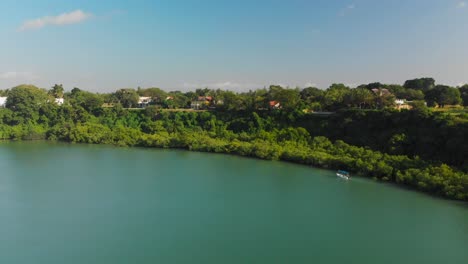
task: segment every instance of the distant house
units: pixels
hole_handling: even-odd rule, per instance
[[[0,108],[5,108],[6,106],[7,97],[0,97]]]
[[[139,97],[138,102],[138,107],[141,108],[146,108],[149,104],[153,102],[152,98],[150,97]]]
[[[191,109],[198,110],[205,108],[206,108],[211,105],[213,101],[213,97],[209,96],[197,96],[199,97],[195,100],[191,102]]]
[[[49,99],[48,98],[47,103],[54,103],[60,106],[64,104],[65,100],[64,102],[64,98],[54,98],[53,100]]]
[[[409,101],[405,99],[396,99],[395,102],[395,109],[400,110],[405,109],[410,110],[414,108],[414,105],[415,101]],[[423,101],[422,103],[426,106],[427,106],[427,102]]]
[[[395,102],[396,105],[402,105],[406,103],[406,99],[396,99]]]
[[[196,101],[192,101],[190,107],[192,108],[190,109],[198,110],[202,108],[204,104],[204,102]]]
[[[198,96],[197,101],[205,101],[203,102],[211,103],[213,101],[213,97],[211,96]]]
[[[280,109],[281,107],[281,106],[280,102],[276,101],[269,101],[269,105],[270,109]]]
[[[400,110],[404,109],[408,109],[409,110],[413,108],[413,107],[410,103],[412,102],[405,99],[396,99],[395,102],[395,109]]]
[[[58,105],[63,105],[64,103],[64,98],[55,98],[55,103]]]

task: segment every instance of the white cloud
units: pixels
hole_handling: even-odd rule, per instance
[[[344,16],[348,13],[355,9],[356,9],[356,5],[354,4],[350,4],[345,7],[346,8],[341,9],[339,13],[337,14],[340,16]]]
[[[39,78],[34,74],[29,72],[23,72],[9,71],[11,72],[6,72],[0,73],[0,80],[31,80]]]
[[[5,73],[0,73],[0,79],[11,79],[16,77],[17,76],[17,72],[3,72]]]
[[[345,87],[346,86],[353,88],[355,88],[359,85],[356,83],[345,83]]]
[[[81,10],[77,10],[70,12],[61,14],[57,16],[47,16],[40,18],[26,21],[19,27],[18,31],[35,30],[40,29],[46,26],[50,25],[54,25],[59,26],[79,23],[84,21],[92,17],[92,13],[86,13]]]
[[[275,82],[269,82],[264,84],[252,83],[242,83],[227,81],[225,82],[199,83],[185,82],[182,85],[185,90],[192,90],[200,88],[220,89],[224,90],[228,90],[240,92],[265,88],[267,88],[271,85],[276,85],[287,88],[295,88],[318,87],[317,83],[311,82],[307,82],[302,85],[302,84],[287,83],[279,81]]]
[[[204,83],[198,83],[184,82],[182,86],[186,89],[208,88],[215,89],[223,89],[239,91],[244,90],[255,89],[263,87],[263,85],[254,84],[250,83],[239,83],[228,81],[223,82]]]
[[[316,83],[308,82],[304,84],[305,89],[306,88],[311,87],[317,87],[317,84]]]
[[[461,9],[466,7],[467,6],[467,2],[463,1],[461,1],[457,4],[457,8]]]

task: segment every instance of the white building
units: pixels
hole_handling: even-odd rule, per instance
[[[63,105],[64,103],[64,98],[55,98],[55,103],[59,105]]]
[[[7,97],[0,97],[0,108],[5,108],[6,106]]]
[[[395,102],[397,105],[401,105],[406,104],[406,100],[404,99],[396,99]]]
[[[203,107],[204,103],[205,102],[199,101],[192,101],[191,104],[191,109],[198,110],[199,110]]]
[[[139,97],[138,103],[138,107],[143,108],[147,107],[152,101],[152,98],[150,97]]]

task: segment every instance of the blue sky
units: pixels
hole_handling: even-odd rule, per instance
[[[21,83],[32,83],[45,88],[61,82],[68,90],[74,87],[101,92],[127,87],[160,87],[166,90],[187,90],[202,87],[248,90],[275,84],[304,87],[311,85],[325,88],[335,81],[353,86],[367,82],[403,83],[406,79],[431,76],[441,83],[456,85],[468,82],[468,0],[357,0],[353,1],[339,0],[249,0],[226,1],[218,0],[132,0],[69,0],[1,0],[0,5],[0,32],[3,37],[0,43],[0,88],[5,89]]]

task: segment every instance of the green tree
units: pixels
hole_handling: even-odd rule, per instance
[[[300,93],[301,98],[309,103],[312,103],[320,100],[324,93],[324,92],[325,91],[315,87],[306,87],[308,88],[304,88]]]
[[[444,107],[446,105],[458,105],[462,103],[461,95],[459,89],[451,87],[444,85],[437,85],[435,88],[426,92],[426,99],[429,105],[433,107],[437,103],[440,107]]]
[[[378,82],[373,82],[375,83],[370,83],[366,85],[361,85],[358,87],[356,88],[365,88],[369,90],[375,89],[386,88],[382,83]]]
[[[301,100],[300,93],[299,89],[287,89],[283,88],[280,86],[276,86],[272,85],[269,89],[268,96],[270,101],[276,101],[280,103],[282,108],[288,111],[294,110],[298,107]]]
[[[468,84],[464,84],[466,85],[461,86],[459,89],[463,103],[464,106],[468,106]]]
[[[39,117],[39,108],[48,102],[48,96],[46,91],[35,86],[31,85],[21,85],[11,89],[8,94],[8,97],[6,103],[6,108],[13,110],[18,118],[19,123],[25,122],[26,123],[32,122],[33,123],[37,121]]]
[[[395,104],[395,96],[392,94],[386,89],[378,88],[380,89],[375,89],[373,90],[374,94],[374,98],[375,104],[376,107],[382,109],[389,107],[393,107]]]
[[[198,96],[209,96],[211,92],[212,91],[208,88],[203,88],[205,89],[196,89],[195,93],[197,97]]]
[[[0,96],[5,97],[8,95],[9,90],[7,89],[5,90],[0,90]]]
[[[421,90],[425,92],[426,91],[433,89],[435,86],[435,80],[432,78],[417,78],[419,79],[408,80],[404,83],[404,87],[408,89],[412,89]]]
[[[134,89],[119,89],[115,94],[115,96],[120,104],[125,108],[131,108],[136,107],[138,103],[139,97],[137,93]]]
[[[49,94],[55,98],[63,98],[64,94],[64,89],[62,84],[58,85],[59,84],[55,84],[52,88],[53,89],[49,90]]]
[[[425,101],[421,100],[415,100],[417,101],[413,101],[409,104],[413,107],[412,110],[413,111],[417,112],[421,117],[428,117],[430,114],[431,113],[429,107],[428,109],[427,104]]]
[[[224,91],[220,94],[219,99],[220,101],[221,99],[223,103],[220,106],[221,109],[229,111],[238,110],[239,110],[239,106],[241,105],[241,97],[235,93],[231,91]]]
[[[413,89],[407,89],[405,93],[403,94],[402,98],[405,99],[412,101],[417,100],[424,100],[424,93],[422,91]]]
[[[372,92],[372,91],[369,90],[365,88],[357,88],[355,89],[351,89],[349,93],[347,93],[344,97],[344,101],[347,105],[359,107],[360,109],[365,108],[370,108],[373,103],[374,96]]]
[[[388,85],[384,85],[384,88],[388,89],[391,93],[395,95],[399,98],[401,97],[397,96],[401,93],[405,93],[403,92],[407,90],[408,89],[401,85],[396,84],[392,84]]]
[[[82,108],[91,113],[96,113],[97,110],[101,109],[102,105],[104,101],[103,97],[97,94],[91,93],[92,92],[83,91],[77,88],[74,88],[70,94],[67,94],[67,100],[68,98],[70,104],[74,107],[78,107]]]
[[[321,102],[325,93],[324,90],[314,87],[308,87],[306,88],[305,88],[300,92],[301,100],[307,105],[310,110],[316,111],[320,111],[322,108]]]
[[[157,101],[162,102],[165,100],[168,95],[168,93],[159,88],[153,87],[152,88],[148,88],[144,89],[138,88],[137,93],[140,96],[146,97],[150,97],[157,100]]]
[[[269,97],[268,91],[265,89],[259,89],[254,91],[250,90],[249,92],[240,94],[239,95],[241,102],[241,106],[237,109],[242,109],[250,111],[255,111],[259,109],[264,109],[268,107],[268,103]]]
[[[402,88],[399,88],[393,87],[388,90],[394,94],[396,98],[401,99],[405,99],[409,101],[420,100],[424,100],[425,95],[424,94],[422,90],[411,89],[407,89],[403,87],[399,86]]]
[[[173,91],[168,94],[171,97],[173,97],[173,106],[176,108],[185,108],[189,106],[190,106],[190,104],[191,98],[186,96],[187,95],[179,91]]]
[[[344,101],[345,98],[348,93],[350,93],[350,88],[346,86],[343,84],[332,84],[326,91],[324,95],[322,104],[327,110],[334,111],[345,107],[346,105]]]

